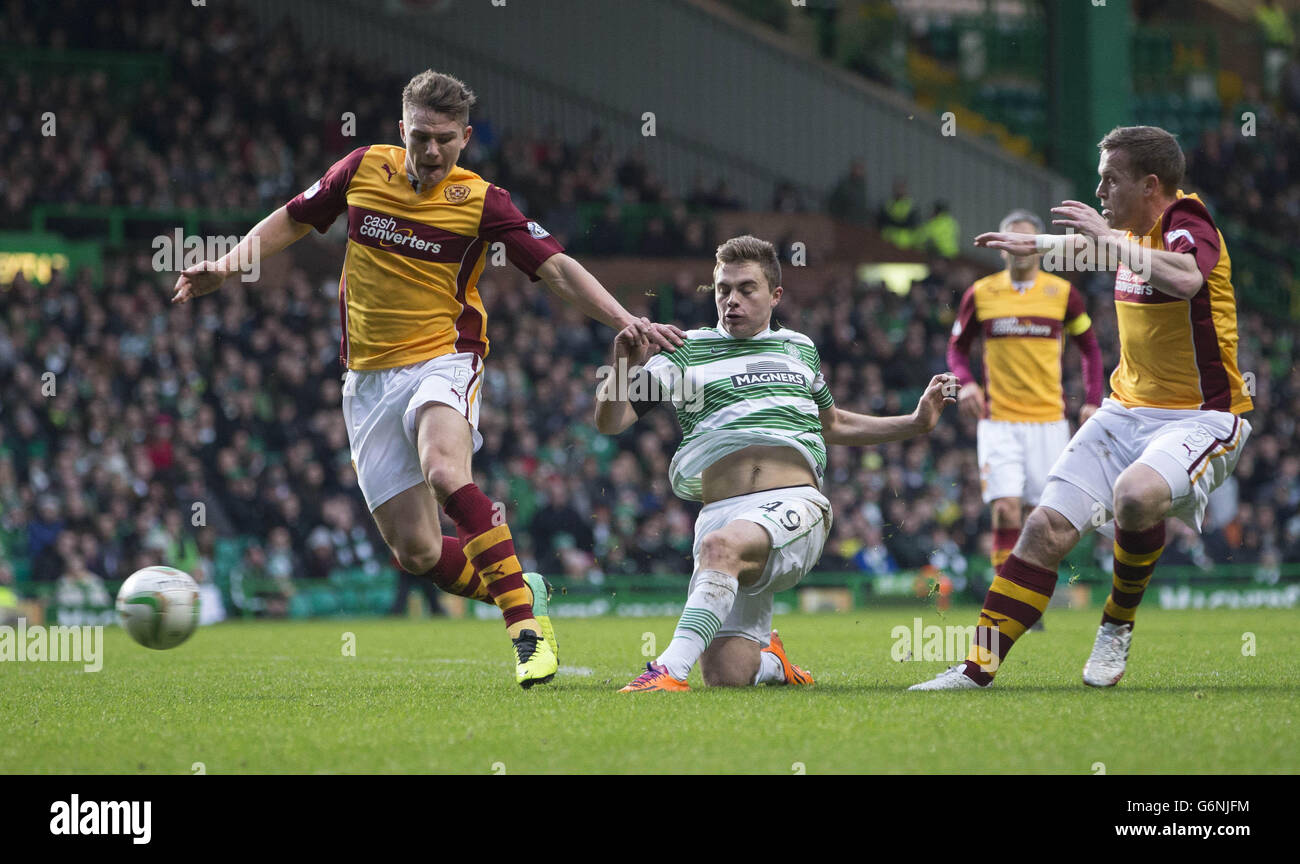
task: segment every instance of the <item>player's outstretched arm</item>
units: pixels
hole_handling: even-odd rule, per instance
[[[834,407],[820,412],[823,429],[823,437],[827,444],[839,444],[851,446],[866,446],[906,439],[930,432],[936,424],[945,406],[955,404],[959,385],[957,377],[948,372],[934,376],[918,402],[917,408],[909,415],[889,417],[877,417],[850,412]]]
[[[671,351],[684,343],[684,334],[676,326],[651,322],[644,318],[636,318],[617,301],[585,267],[567,254],[557,253],[546,260],[537,270],[537,274],[557,296],[576,306],[588,316],[617,330],[632,326],[662,350]]]
[[[1198,267],[1196,256],[1188,252],[1156,250],[1121,231],[1111,229],[1099,212],[1083,202],[1067,200],[1051,210],[1054,215],[1053,224],[1077,230],[1080,236],[1105,249],[1105,254],[1098,254],[1094,260],[1107,264],[1110,270],[1122,263],[1158,291],[1182,299],[1189,299],[1199,292],[1206,279]]]
[[[1037,253],[1054,251],[1071,259],[1089,242],[1087,237],[1081,234],[1039,235],[1014,232],[988,232],[975,236],[974,246],[1004,251],[1016,256],[1023,256]]]
[[[646,329],[650,322],[642,318],[620,330],[615,337],[611,364],[601,369],[601,381],[597,391],[594,424],[601,434],[617,435],[629,427],[639,418],[632,399],[633,389],[631,379],[634,371],[641,372],[640,367],[658,350],[658,346],[652,343]]]
[[[310,225],[297,222],[289,216],[286,207],[282,206],[258,223],[234,248],[215,261],[204,261],[183,271],[176,281],[172,303],[185,303],[192,299],[215,291],[230,276],[240,272],[248,263],[268,258],[300,239],[311,229]]]

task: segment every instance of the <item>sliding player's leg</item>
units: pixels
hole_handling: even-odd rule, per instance
[[[706,686],[747,686],[754,683],[762,672],[762,645],[744,636],[715,636],[699,660],[702,675]]]
[[[763,528],[751,521],[735,520],[708,531],[697,540],[694,573],[689,586],[686,604],[667,649],[653,663],[647,663],[646,671],[619,692],[681,691],[689,689],[685,682],[691,669],[709,646],[720,627],[730,616],[740,587],[754,585],[763,574],[771,547],[771,537]],[[707,523],[710,514],[701,512],[701,522]]]
[[[791,574],[777,573],[767,588],[756,594],[739,593],[729,615],[699,659],[700,667],[705,684],[709,686],[747,686],[763,684],[788,684],[811,685],[814,681],[809,673],[789,661],[779,634],[772,628],[773,604],[778,582],[782,583],[779,591],[791,587],[799,580],[789,578]]]
[[[652,690],[683,690],[691,667],[699,660],[706,684],[713,686],[742,686],[765,683],[812,684],[811,676],[789,662],[779,636],[771,630],[773,595],[795,586],[819,559],[831,526],[830,503],[813,487],[795,487],[756,493],[705,506],[697,521],[696,570],[690,586],[687,604],[668,648],[625,692]]]
[[[705,683],[710,686],[785,685],[812,685],[812,675],[790,661],[779,633],[772,629],[774,595],[797,585],[819,560],[829,529],[829,512],[811,503],[797,505],[803,510],[798,520],[794,502],[785,502],[770,514],[764,511],[763,519],[771,530],[772,546],[763,576],[753,588],[739,590],[730,613],[699,660]],[[786,527],[800,522],[799,529],[787,531]]]
[[[766,638],[768,643],[764,646],[751,635],[716,636],[699,660],[705,683],[710,686],[786,685],[810,685],[814,683],[812,675],[789,660],[778,631],[770,629]],[[765,594],[767,610],[765,615],[748,617],[762,617],[769,626],[771,622],[772,591]]]

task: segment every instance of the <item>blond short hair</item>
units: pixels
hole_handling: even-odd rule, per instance
[[[409,109],[423,108],[450,117],[462,126],[468,125],[470,108],[477,102],[474,93],[460,80],[452,76],[429,69],[413,77],[405,86],[402,93],[402,106],[404,115]]]

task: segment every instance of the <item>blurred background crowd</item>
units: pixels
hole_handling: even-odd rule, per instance
[[[337,272],[310,261],[321,247],[339,248],[338,225],[328,240],[312,240],[255,286],[231,280],[220,293],[180,308],[168,305],[175,274],[154,268],[148,232],[107,255],[101,272],[59,270],[43,285],[19,273],[0,287],[0,590],[40,586],[57,603],[108,604],[106,586],[142,566],[165,562],[221,585],[232,612],[286,615],[296,580],[324,580],[341,568],[377,571],[390,563],[357,489],[341,412]],[[237,233],[308,185],[359,142],[396,141],[396,98],[405,80],[330,51],[305,49],[289,26],[260,36],[244,18],[221,12],[199,17],[129,5],[74,15],[63,1],[33,9],[9,0],[0,19],[8,52],[47,46],[156,52],[170,64],[169,82],[123,86],[102,69],[42,75],[7,66],[0,109],[0,229],[29,230],[34,207],[85,204],[157,210],[228,210]],[[619,438],[597,436],[591,422],[593,394],[613,336],[510,268],[488,268],[480,284],[490,320],[477,481],[493,500],[504,502],[522,562],[573,584],[651,573],[688,575],[695,505],[672,496],[666,473],[679,433],[671,412],[660,408]],[[770,209],[778,213],[818,212],[874,230],[894,246],[927,254],[927,275],[894,292],[848,265],[829,269],[816,293],[787,297],[776,317],[815,340],[839,405],[872,414],[907,413],[930,376],[944,369],[945,347],[960,293],[990,268],[956,257],[965,240],[943,202],[913,203],[904,178],[870,176],[870,159],[854,162],[832,189],[807,189],[783,180],[772,189]],[[499,184],[578,256],[667,258],[657,296],[625,298],[632,311],[693,328],[717,321],[708,282],[719,214],[742,206],[723,181],[700,177],[688,197],[671,197],[641,157],[615,152],[598,127],[579,140],[562,140],[554,131],[517,128],[486,110],[472,119],[476,132],[462,163]],[[990,525],[980,497],[973,424],[950,411],[930,438],[869,449],[832,448],[826,478],[837,519],[820,570],[888,574],[932,565],[959,578],[987,556]],[[1215,496],[1201,537],[1176,526],[1163,562],[1209,567],[1213,561],[1272,565],[1300,559],[1300,370],[1293,360],[1300,326],[1257,309],[1242,297],[1240,363],[1255,390],[1254,435],[1232,478]],[[1220,212],[1282,236],[1300,229],[1300,108],[1281,87],[1249,139],[1229,120],[1189,143],[1189,183]],[[1110,282],[1099,275],[1082,282],[1110,372],[1118,356]],[[1069,348],[1064,365],[1072,418],[1082,395],[1077,354]],[[59,105],[57,136],[33,135],[33,122],[48,105]],[[330,106],[345,101],[355,110],[357,137],[344,136]],[[1082,549],[1078,565],[1109,567],[1107,547]],[[102,229],[68,218],[58,228],[72,238]],[[233,537],[241,542],[223,561],[218,546]]]

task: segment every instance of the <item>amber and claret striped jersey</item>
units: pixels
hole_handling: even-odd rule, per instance
[[[1090,346],[1081,345],[1088,404],[1101,404],[1102,366],[1082,295],[1065,279],[1039,270],[1031,284],[1015,285],[1006,269],[976,281],[962,296],[947,352],[950,366],[964,384],[974,381],[967,358],[975,336],[983,335],[987,418],[1012,422],[1054,422],[1064,418],[1065,401],[1062,383],[1063,332],[1077,338],[1088,334]]]
[[[1254,408],[1237,365],[1238,340],[1235,295],[1231,280],[1231,263],[1222,236],[1200,198],[1178,191],[1175,200],[1140,240],[1152,249],[1193,254],[1204,281],[1196,296],[1183,300],[1155,289],[1123,264],[1118,266],[1114,290],[1121,352],[1120,360],[1111,377],[1112,396],[1127,407],[1229,411],[1238,415]]]
[[[477,286],[492,243],[501,242],[509,261],[535,281],[538,267],[563,248],[540,225],[523,217],[505,190],[458,166],[431,191],[416,193],[404,169],[406,150],[399,146],[373,145],[359,148],[332,166],[320,180],[286,204],[289,216],[324,233],[341,213],[347,212],[348,241],[338,294],[343,333],[340,355],[346,368],[358,370],[385,369],[419,362],[448,353],[467,352],[487,356],[486,313]]]

